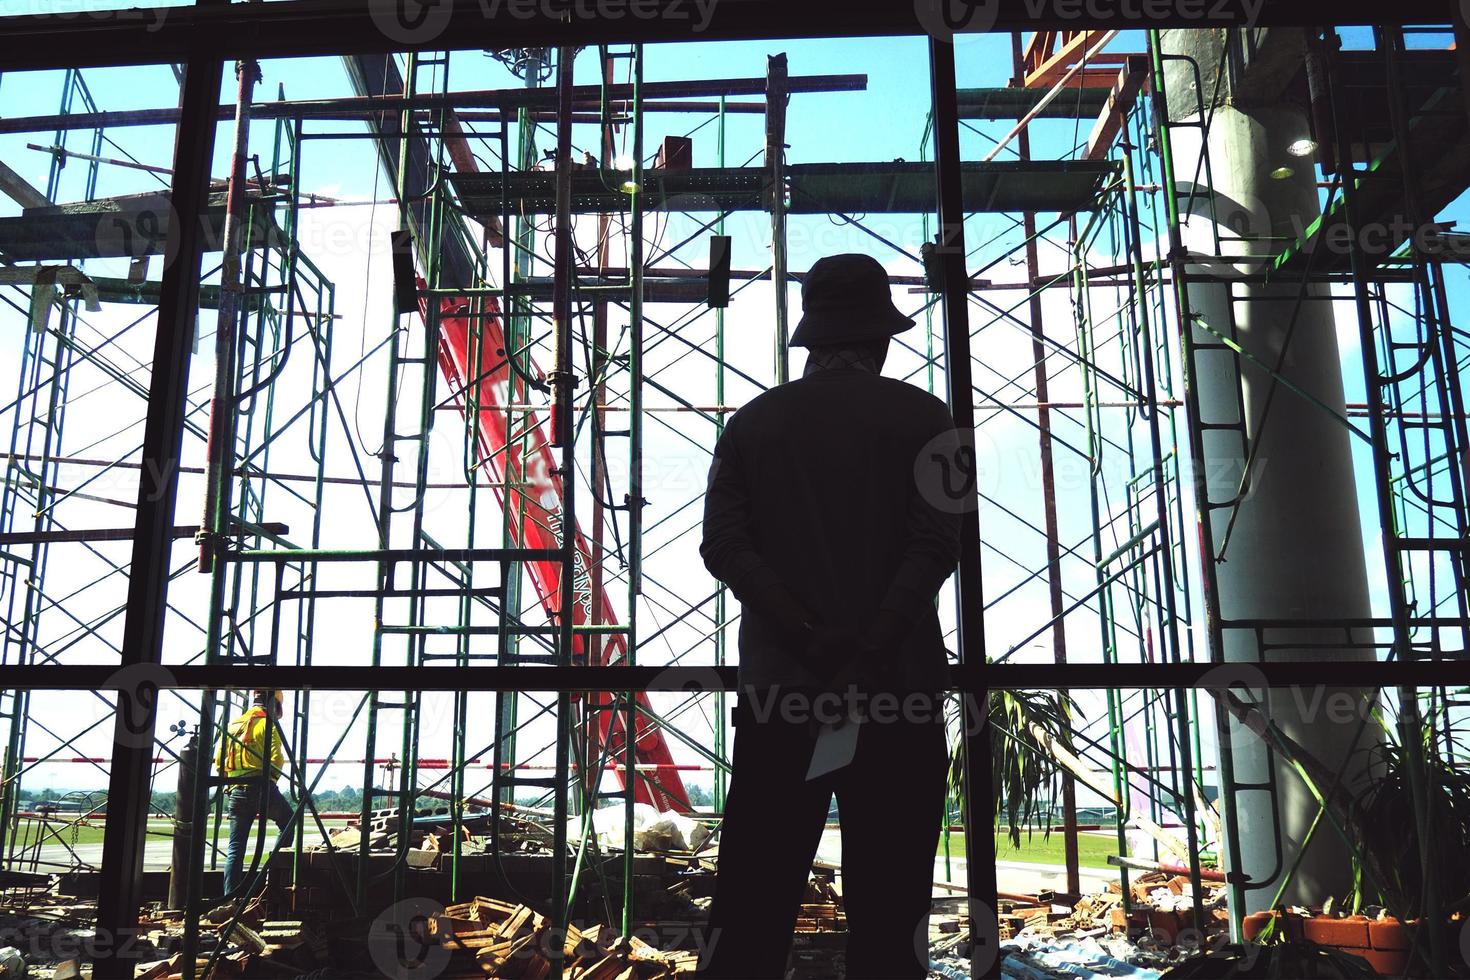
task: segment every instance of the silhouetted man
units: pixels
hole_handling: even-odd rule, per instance
[[[725,582],[741,603],[739,699],[735,712],[733,778],[719,843],[718,882],[711,913],[707,977],[748,979],[783,977],[796,914],[835,792],[841,824],[848,977],[919,978],[927,973],[927,922],[948,765],[940,692],[947,682],[947,660],[934,599],[960,558],[959,513],[974,498],[974,482],[956,487],[954,421],[944,402],[915,387],[880,375],[891,336],[914,325],[892,303],[886,271],[871,256],[847,254],[819,259],[802,282],[803,316],[789,344],[810,349],[803,377],[761,393],[731,417],[716,446],[709,481],[701,554],[710,573]]]

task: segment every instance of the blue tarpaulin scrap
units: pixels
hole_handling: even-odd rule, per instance
[[[1152,968],[1135,965],[1111,956],[1094,944],[1086,945],[1074,942],[1062,942],[1055,945],[1025,949],[1015,945],[1003,945],[1002,976],[1014,980],[1101,980],[1105,978],[1126,978],[1130,980],[1158,980],[1161,971]],[[969,962],[964,959],[947,957],[943,960],[931,960],[929,965],[930,977],[946,980],[970,980]]]
[[[1111,956],[1095,945],[1085,945],[1073,942],[1061,942],[1054,946],[1026,950],[1011,948],[1002,961],[1002,976],[1019,980],[1052,980],[1056,978],[1074,978],[1078,980],[1100,980],[1104,978],[1127,978],[1131,980],[1157,980],[1161,974],[1158,970],[1129,963]]]

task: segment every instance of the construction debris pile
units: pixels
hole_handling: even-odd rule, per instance
[[[495,977],[530,980],[548,976],[559,935],[545,916],[528,906],[480,897],[401,922],[376,919],[363,933],[365,919],[347,919],[331,922],[268,918],[268,901],[259,896],[237,910],[234,904],[223,904],[201,917],[194,975],[212,980],[268,980],[305,975],[365,977],[391,974],[405,951],[436,978]],[[95,903],[72,903],[0,913],[5,942],[0,942],[0,980],[84,980],[89,976]],[[567,926],[561,945],[565,974],[572,980],[668,980],[694,972],[700,956],[696,948],[662,951],[635,934],[625,938],[608,925]],[[137,980],[173,980],[183,975],[185,922],[181,912],[149,906],[140,911]],[[692,947],[698,935],[687,932]]]
[[[301,919],[267,919],[265,901],[257,896],[236,913],[234,905],[221,905],[201,917],[199,950],[195,975],[216,978],[281,976],[309,972],[330,962],[328,938]],[[169,980],[182,975],[183,918],[179,912],[149,909],[142,922],[146,938],[159,958],[144,963],[134,980]]]
[[[95,903],[90,901],[59,901],[55,895],[38,894],[30,889],[0,893],[0,978],[27,977],[33,980],[63,980],[79,975],[79,962],[94,942]]]
[[[384,931],[381,915],[363,930],[367,920],[332,913],[292,913],[291,888],[276,885],[241,908],[225,904],[202,916],[195,975],[212,978],[276,978],[331,971],[338,975],[379,975],[382,955],[396,955],[400,943],[433,965],[436,977],[493,977],[533,980],[549,975],[558,950],[570,980],[672,980],[697,969],[701,931],[713,884],[711,854],[640,856],[665,872],[635,879],[635,891],[659,883],[660,896],[642,895],[635,905],[645,917],[626,938],[609,926],[568,927],[564,934],[552,928],[536,898],[509,902],[482,897],[446,907],[434,904]],[[1118,883],[1069,903],[1051,891],[1001,900],[997,912],[1003,974],[1027,980],[1058,976],[1156,978],[1161,971],[1207,946],[1226,929],[1223,885],[1207,881],[1201,899],[1207,918],[1202,936],[1194,927],[1194,898],[1188,878],[1169,870],[1133,874],[1126,897]],[[88,958],[58,936],[84,936],[95,913],[90,902],[55,903],[56,896],[30,894],[20,915],[28,924],[5,934],[26,954],[31,980],[63,980],[86,975]],[[847,930],[840,873],[819,865],[808,884],[796,922],[791,964],[797,979],[843,976]],[[937,899],[930,932],[931,977],[968,980],[972,940],[964,896]],[[140,947],[144,960],[139,975],[147,980],[171,980],[182,975],[183,914],[154,905],[142,909]],[[414,821],[414,850],[429,851],[437,834]],[[388,813],[384,822],[368,831],[389,840],[399,831]],[[56,950],[56,957],[36,957],[30,950]]]
[[[442,854],[452,849],[455,820],[447,806],[417,810],[408,829],[408,865],[415,868],[436,868]],[[554,838],[551,829],[524,808],[504,807],[496,831],[499,837],[499,850],[503,853],[549,853]],[[366,833],[368,851],[396,851],[400,844],[401,818],[398,808],[384,808],[372,812]],[[481,854],[490,851],[492,813],[487,811],[465,811],[459,818],[460,854]],[[364,833],[360,819],[353,819],[343,828],[332,833],[327,842],[310,846],[311,851],[359,851]]]
[[[662,952],[633,936],[625,940],[614,930],[599,924],[583,930],[568,925],[564,936],[549,927],[546,918],[529,907],[477,897],[473,901],[448,907],[443,913],[426,919],[423,940],[436,944],[452,953],[439,977],[486,976],[535,980],[549,975],[559,937],[566,974],[573,980],[663,980],[694,971],[699,960],[696,951]]]
[[[330,960],[327,939],[303,920],[267,919],[264,904],[258,897],[236,915],[233,906],[221,906],[201,918],[195,975],[216,978],[296,976],[325,966]],[[96,903],[72,900],[38,904],[33,900],[20,907],[0,906],[0,947],[16,948],[16,957],[0,955],[0,978],[26,977],[30,980],[77,980],[90,974],[90,960],[101,943],[95,934]],[[130,946],[142,959],[135,980],[168,980],[183,974],[184,919],[181,913],[149,905],[140,910],[138,939]]]
[[[1120,884],[1111,883],[1105,892],[1082,896],[1070,909],[1056,903],[1051,893],[1041,893],[1032,900],[1001,901],[997,910],[1003,975],[1031,980],[1062,975],[1073,977],[1105,976],[1156,977],[1160,971],[1204,948],[1213,938],[1229,933],[1224,884],[1205,880],[1201,903],[1206,917],[1203,933],[1194,928],[1194,895],[1188,877],[1164,871],[1149,871],[1132,877],[1126,908]],[[968,917],[962,916],[937,924],[938,935],[931,943],[931,977],[953,980],[969,976],[971,944]]]
[[[634,807],[633,846],[638,852],[655,853],[699,852],[712,835],[709,823],[640,803]],[[527,807],[502,803],[498,826],[494,827],[499,853],[550,853],[555,837],[546,813]],[[436,868],[439,855],[450,850],[456,825],[448,805],[417,810],[408,829],[408,859],[411,867]],[[622,806],[604,808],[570,818],[566,832],[571,841],[589,835],[602,851],[620,851],[625,847],[626,815]],[[466,855],[488,853],[491,849],[493,813],[488,802],[485,809],[464,811],[459,817],[460,853]],[[366,832],[369,852],[396,851],[400,843],[401,820],[398,808],[385,808],[372,811]],[[347,826],[332,833],[327,842],[310,846],[311,851],[359,851],[364,835],[360,819],[350,819]],[[582,826],[590,817],[590,828]]]
[[[798,910],[791,952],[791,966],[794,980],[808,980],[844,975],[847,926],[840,879],[831,868],[818,867],[809,881]]]
[[[648,804],[635,803],[632,814],[633,849],[642,852],[662,853],[673,852],[699,852],[710,838],[712,831],[709,824],[675,811],[661,811]],[[628,826],[628,814],[623,806],[606,806],[584,814],[578,814],[568,819],[567,830],[569,839],[575,840],[588,833],[595,838],[599,847],[604,850],[622,850],[626,845]],[[584,821],[589,821],[591,826],[584,829]]]

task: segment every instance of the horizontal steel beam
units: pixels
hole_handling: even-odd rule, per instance
[[[523,562],[559,559],[562,555],[557,549],[517,548],[398,548],[394,549],[252,549],[226,553],[223,557],[228,561],[266,563],[315,562],[461,562],[518,561]]]
[[[250,110],[251,119],[314,119],[335,120],[364,118],[371,114],[409,109],[495,109],[505,112],[527,109],[551,110],[555,105],[555,89],[518,88],[417,94],[349,97],[326,100],[281,100],[252,103]],[[154,108],[24,116],[0,119],[0,133],[52,132],[62,130],[175,124],[179,118],[178,107]],[[765,78],[757,77],[644,83],[640,95],[646,111],[658,109],[660,100],[672,99],[689,111],[687,99],[764,95]],[[865,90],[868,76],[860,74],[794,76],[791,80],[791,91],[801,93]],[[627,112],[633,88],[625,83],[607,86],[610,111]],[[598,109],[602,93],[599,85],[578,86],[574,90],[576,106]],[[221,121],[234,119],[235,107],[230,104],[217,107],[216,118]],[[764,103],[736,103],[733,108],[764,111]],[[718,104],[699,104],[699,111],[718,111]],[[0,31],[7,20],[0,18]]]
[[[1013,31],[1043,28],[1108,29],[1452,23],[1453,0],[1407,0],[1387,5],[1375,0],[1057,0],[1039,4],[1031,0],[917,0],[913,3],[885,0],[729,0],[444,0],[419,4],[393,0],[284,0],[274,3],[97,10],[0,18],[0,70],[180,62],[199,54],[229,59],[317,56],[416,49],[537,47],[601,43],[931,34],[947,38],[955,29]]]
[[[16,532],[0,534],[0,546],[40,543],[75,543],[121,541],[132,541],[135,528],[122,528]],[[261,533],[280,535],[289,534],[289,526],[279,523],[267,523],[248,527],[235,526],[231,533],[246,535]],[[173,539],[193,539],[200,530],[198,525],[174,526],[172,533]]]
[[[276,688],[284,690],[539,691],[735,691],[736,668],[688,666],[479,666],[427,667],[351,665],[182,665],[118,671],[101,681],[106,665],[6,665],[3,680],[6,688],[40,690],[130,689],[140,683],[168,689]],[[953,690],[978,690],[982,671],[985,689],[1052,690],[1262,687],[1423,687],[1470,684],[1470,659],[1410,662],[1308,661],[1263,663],[1103,664],[1004,664],[952,669]]]

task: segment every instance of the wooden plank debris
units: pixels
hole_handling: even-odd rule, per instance
[[[486,976],[539,980],[550,975],[559,942],[546,917],[530,907],[478,897],[468,902],[454,905],[429,918],[424,929],[427,939],[451,951],[451,961],[446,966],[443,976],[457,976],[468,968]],[[694,971],[699,956],[691,951],[662,951],[633,935],[625,941],[615,931],[599,924],[582,929],[570,924],[559,938],[564,973],[572,980],[667,980]]]

